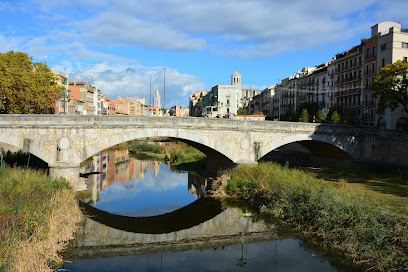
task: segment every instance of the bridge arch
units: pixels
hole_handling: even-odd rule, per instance
[[[28,152],[33,155],[37,157],[43,161],[48,164],[50,162],[50,158],[47,153],[42,147],[37,144],[32,142],[27,139],[25,141],[24,137],[20,137],[5,132],[1,132],[0,135],[0,142],[5,144],[10,145],[16,148],[23,150],[24,152]]]
[[[209,159],[216,160],[218,164],[220,163],[231,164],[234,162],[235,158],[231,148],[228,148],[228,143],[221,143],[210,137],[204,137],[199,134],[186,129],[176,129],[160,128],[154,129],[147,128],[143,129],[138,129],[132,130],[126,133],[116,134],[94,142],[82,152],[79,159],[79,163],[96,154],[108,148],[118,144],[134,140],[152,138],[165,137],[175,139],[188,144],[196,148],[205,154],[206,154]]]
[[[325,152],[316,152],[316,148],[319,144],[323,148],[330,148],[330,151],[338,151],[338,156],[344,158],[349,158],[353,159],[358,156],[352,146],[345,144],[343,139],[339,140],[332,136],[322,135],[313,135],[300,134],[296,135],[285,137],[279,140],[271,140],[265,149],[263,149],[258,158],[259,159],[263,157],[274,150],[286,145],[293,143],[298,143],[310,150],[313,153],[322,154]]]

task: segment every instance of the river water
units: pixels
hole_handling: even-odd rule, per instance
[[[63,265],[63,271],[244,271],[343,271],[331,264],[330,260],[305,242],[295,239],[288,233],[282,234],[276,225],[266,222],[257,215],[251,214],[245,208],[231,207],[219,201],[205,196],[209,179],[190,172],[175,171],[161,161],[138,160],[130,156],[127,150],[102,152],[86,161],[81,167],[81,173],[85,174],[90,197],[86,202],[81,204],[87,217],[83,226],[64,259],[72,262]]]

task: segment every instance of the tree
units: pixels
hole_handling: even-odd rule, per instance
[[[371,86],[371,88],[374,92],[374,96],[377,100],[377,109],[379,113],[383,113],[388,107],[392,111],[396,109],[400,105],[403,107],[405,112],[408,113],[408,62],[399,60],[394,63],[387,65],[381,69]]]
[[[0,113],[41,113],[45,112],[46,107],[50,113],[55,106],[54,99],[58,97],[58,90],[60,87],[56,83],[56,78],[49,68],[42,63],[36,63],[28,53],[10,51],[6,53],[0,53]]]
[[[299,118],[299,122],[308,122],[309,120],[309,115],[307,109],[303,109],[301,117]]]
[[[338,111],[334,111],[331,117],[331,121],[332,119],[333,123],[338,124],[341,120],[340,115],[336,112]]]
[[[325,121],[326,117],[326,115],[324,111],[323,110],[319,110],[317,113],[316,118],[316,122],[321,123]]]
[[[329,109],[328,115],[327,113],[327,118],[328,120],[332,120],[332,116],[334,112],[337,112],[341,121],[343,118],[343,111],[344,111],[342,107],[335,104]]]
[[[242,108],[238,108],[237,111],[237,115],[246,115],[246,110]]]
[[[297,112],[298,116],[301,116],[303,112],[304,109],[306,109],[310,117],[311,116],[316,116],[319,109],[321,109],[321,108],[317,102],[310,102],[306,103],[303,103],[298,106],[300,107],[297,107]]]
[[[357,123],[358,121],[358,116],[355,109],[351,108],[347,108],[349,109],[346,109],[344,114],[344,118],[347,123],[352,125]]]

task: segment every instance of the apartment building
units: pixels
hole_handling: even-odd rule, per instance
[[[254,97],[252,103],[250,103],[251,107],[250,106],[251,110],[250,114],[255,114],[253,113],[261,112],[265,115],[266,115],[270,118],[272,118],[273,110],[273,97],[275,94],[275,89],[276,85],[272,86],[270,86],[264,89],[264,90]],[[253,111],[252,109],[252,105],[254,105]]]
[[[189,115],[192,116],[201,116],[203,108],[202,107],[202,99],[206,94],[207,96],[208,91],[200,91],[198,92],[192,92],[192,93],[189,99]]]
[[[103,115],[108,115],[109,101],[110,100],[105,97],[107,96],[102,96],[100,100],[101,105],[101,109],[100,114]]]
[[[376,103],[373,95],[373,91],[370,89],[370,85],[374,80],[378,70],[377,54],[378,46],[378,36],[374,36],[364,42],[364,70],[363,89],[362,104],[361,108],[362,122],[364,125],[371,126],[375,126],[376,110]]]
[[[336,104],[340,106],[350,115],[349,118],[352,118],[357,122],[360,117],[360,111],[362,97],[363,63],[363,43],[341,54],[336,54],[336,76],[337,78],[336,83],[335,98]]]
[[[379,73],[380,69],[386,65],[396,62],[398,60],[408,60],[408,29],[402,29],[399,23],[388,21],[384,21],[372,27],[371,38],[377,37],[377,58],[376,73]],[[377,113],[375,116],[375,125],[389,129],[408,129],[408,115],[406,114],[401,106],[393,111],[387,110],[383,113]]]
[[[74,82],[69,82],[69,88],[71,92],[71,96],[78,102],[76,103],[82,102],[83,104],[83,108],[80,112],[78,108],[75,108],[75,114],[93,115],[95,110],[94,105],[94,94],[97,89],[96,87],[92,87],[88,82],[76,82],[76,80],[72,81]]]
[[[178,105],[172,107],[169,112],[170,116],[177,116],[182,117],[189,116],[189,108],[183,108]]]
[[[58,90],[59,95],[58,99],[55,99],[55,106],[54,113],[57,114],[68,114],[68,110],[69,92],[69,85],[68,74],[57,74],[55,75],[56,79],[56,84],[60,86],[59,92]],[[54,74],[54,69],[53,72]]]
[[[325,109],[329,109],[334,106],[335,102],[335,74],[336,62],[335,64],[336,57],[333,57],[332,61],[329,62],[327,68],[327,78],[328,78],[327,82],[327,86],[325,94],[325,100],[326,102]]]
[[[241,92],[238,92],[239,101],[238,102],[238,108],[244,109],[248,108],[251,104],[251,102],[254,98],[256,96],[260,94],[262,92],[258,89],[254,89],[250,88],[248,89],[241,89]]]
[[[116,115],[118,111],[118,106],[119,108],[118,104],[119,104],[117,99],[109,99],[108,102],[108,115]]]

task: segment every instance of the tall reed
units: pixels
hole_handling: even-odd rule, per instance
[[[379,193],[367,191],[363,194],[357,194],[345,183],[334,183],[318,179],[302,171],[289,169],[270,162],[268,163],[261,163],[257,166],[243,166],[226,172],[228,179],[221,179],[215,185],[216,195],[248,201],[259,206],[261,212],[280,219],[310,236],[321,239],[326,246],[341,252],[356,263],[373,270],[386,271],[401,271],[408,268],[408,199],[399,197],[388,200],[377,201],[379,197]],[[225,193],[216,192],[220,190]]]

